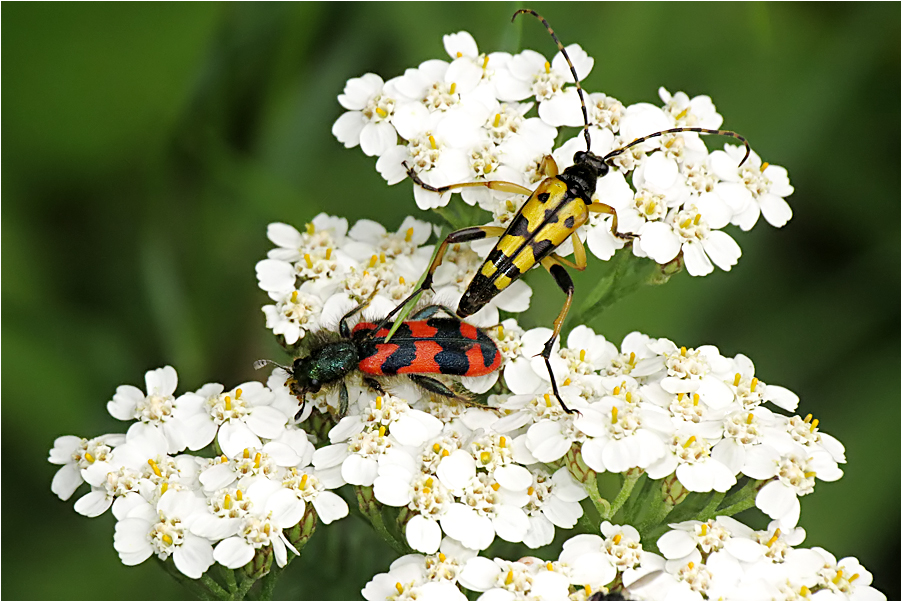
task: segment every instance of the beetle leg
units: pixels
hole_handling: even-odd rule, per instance
[[[494,190],[511,193],[527,195],[531,195],[533,191],[518,184],[510,182],[497,180],[490,180],[470,182],[453,184],[440,187],[434,187],[421,180],[413,168],[406,161],[402,163],[407,172],[409,178],[417,185],[426,190],[440,194],[461,188],[482,186]]]
[[[585,270],[587,266],[587,258],[584,244],[582,242],[579,238],[578,234],[575,231],[571,236],[571,240],[573,244],[575,261],[569,260],[555,253],[551,253],[549,256],[554,258],[558,262],[568,267],[581,271]]]
[[[343,418],[347,412],[349,403],[349,397],[347,388],[344,382],[341,382],[339,390],[339,418]]]
[[[410,320],[424,320],[435,315],[437,313],[444,310],[450,317],[455,317],[455,315],[445,307],[441,305],[428,305],[409,317]]]
[[[371,297],[351,310],[342,317],[339,323],[339,333],[342,338],[351,338],[351,331],[347,324],[349,319],[364,309],[369,303],[375,293]]]
[[[443,397],[452,398],[460,398],[451,389],[436,379],[421,375],[411,374],[407,376],[417,385],[430,392]]]
[[[306,400],[306,395],[304,394],[300,399],[300,406],[294,417],[295,421],[299,420],[305,408]]]
[[[594,202],[586,206],[588,210],[593,213],[598,213],[609,214],[613,216],[611,228],[612,234],[617,238],[624,240],[632,240],[637,237],[634,233],[622,233],[618,231],[618,220],[616,210],[612,207],[604,203],[598,202]]]
[[[364,384],[370,388],[375,391],[380,395],[385,396],[386,392],[379,382],[374,379],[365,377],[363,380]]]
[[[568,312],[572,302],[574,287],[572,280],[558,258],[551,256],[547,256],[541,262],[542,266],[552,275],[558,285],[567,295],[566,301],[554,323],[553,335],[549,338],[540,354],[543,358],[550,377],[553,392],[564,411],[571,414],[576,412],[567,407],[560,396],[550,362],[550,357],[553,346],[561,331],[564,320]]]
[[[399,304],[387,315],[383,318],[372,332],[377,332],[387,324],[394,315],[410,301],[424,291],[431,289],[434,273],[441,263],[446,252],[448,245],[500,236],[505,232],[505,228],[496,226],[479,226],[461,229],[450,233],[441,244],[433,260],[421,285]]]
[[[555,161],[551,155],[546,155],[541,162],[538,170],[540,174],[546,177],[553,177],[559,175],[559,169]]]

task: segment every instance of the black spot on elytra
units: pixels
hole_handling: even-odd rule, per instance
[[[575,218],[574,216],[570,216],[565,219],[564,223],[566,228],[569,229],[573,229],[573,227],[575,222]]]
[[[533,253],[535,258],[537,262],[539,261],[552,251],[554,247],[551,241],[546,239],[546,240],[535,241],[532,243]]]
[[[550,193],[546,192],[542,192],[537,195],[538,200],[542,203],[543,203],[547,202],[550,197]]]
[[[480,349],[482,353],[483,361],[483,366],[486,367],[492,365],[498,352],[493,341],[489,340],[485,341],[480,341]],[[489,338],[481,333],[480,339],[484,337],[487,339]]]
[[[441,317],[437,318],[430,318],[427,322],[428,325],[436,329],[436,333],[431,338],[439,341],[448,340],[458,340],[462,341],[466,339],[460,332],[460,321],[450,318]]]
[[[384,361],[381,367],[383,374],[389,375],[393,375],[397,374],[399,369],[410,366],[416,357],[416,346],[412,343],[402,345]]]
[[[522,237],[524,238],[528,237],[530,233],[528,227],[529,224],[527,219],[521,215],[517,215],[510,227],[509,235]]]
[[[510,280],[514,280],[518,279],[521,275],[520,269],[515,264],[511,263],[506,268],[502,273],[510,279]]]
[[[505,258],[505,257],[501,250],[495,247],[490,253],[487,258],[488,262],[497,267]]]
[[[551,208],[545,210],[544,217],[544,223],[555,223],[552,219],[555,215],[557,211],[557,208]]]
[[[435,357],[435,361],[439,366],[442,374],[455,375],[457,376],[465,374],[469,369],[469,361],[465,353],[460,350],[459,345],[444,347]]]

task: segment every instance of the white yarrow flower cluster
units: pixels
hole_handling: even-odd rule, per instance
[[[146,373],[147,395],[133,386],[120,386],[107,408],[115,418],[136,420],[125,434],[109,434],[89,440],[71,436],[58,437],[48,461],[61,465],[51,488],[64,501],[85,483],[91,488],[75,502],[75,511],[92,518],[111,508],[117,521],[113,544],[124,564],[135,565],[154,555],[163,560],[172,557],[175,567],[190,579],[199,579],[214,562],[236,569],[251,563],[257,550],[272,551],[279,566],[287,564],[287,550],[298,553],[286,533],[297,528],[306,516],[314,516],[327,524],[348,514],[348,505],[325,484],[310,463],[314,449],[305,430],[287,422],[297,409],[297,401],[284,390],[275,392],[258,382],[248,382],[226,392],[220,384],[206,384],[197,391],[176,396],[177,374],[170,366]],[[207,448],[213,442],[221,455],[172,454],[188,447],[192,452]]]
[[[851,600],[886,600],[885,596],[871,586],[872,575],[853,557],[838,560],[823,548],[800,548],[806,534],[802,528],[783,531],[773,523],[764,531],[755,531],[730,517],[719,517],[705,522],[691,521],[676,524],[656,542],[661,555],[644,550],[637,530],[629,525],[616,525],[604,520],[599,535],[583,534],[567,539],[557,560],[549,561],[530,556],[514,561],[476,556],[453,539],[444,538],[440,553],[426,556],[415,554],[404,556],[393,563],[389,572],[376,575],[361,592],[367,600],[404,599],[465,599],[460,588],[482,593],[477,600],[587,600],[599,595],[618,595],[627,600],[789,600],[812,599]]]
[[[430,60],[387,82],[372,73],[349,80],[339,102],[348,109],[333,126],[333,134],[349,148],[359,145],[368,156],[378,156],[376,167],[390,185],[403,181],[410,167],[424,183],[436,187],[475,181],[503,180],[533,189],[543,178],[538,169],[546,156],[552,156],[561,170],[573,164],[574,152],[587,149],[581,131],[555,149],[559,126],[581,127],[584,123],[580,102],[571,71],[560,51],[551,62],[537,52],[479,54],[476,43],[468,32],[444,36],[444,45],[452,61]],[[781,227],[793,216],[785,198],[793,192],[786,169],[763,162],[755,152],[740,166],[745,149],[731,144],[711,154],[697,133],[685,132],[653,138],[612,159],[613,169],[599,181],[594,199],[616,209],[618,237],[613,236],[611,215],[593,215],[581,235],[595,256],[606,261],[629,239],[634,255],[649,258],[662,265],[681,260],[692,276],[711,274],[715,266],[728,272],[741,256],[740,246],[723,228],[731,223],[746,231],[753,227],[762,213],[772,226]],[[663,107],[644,102],[626,106],[606,94],[585,92],[593,152],[600,156],[650,134],[678,127],[720,128],[724,121],[708,95],[692,97],[659,89]],[[470,186],[459,191],[465,202],[491,212],[490,224],[505,227],[523,203],[524,197]],[[414,198],[421,210],[448,205],[452,193],[438,194],[413,183]],[[581,81],[589,74],[595,62],[576,44],[566,48]],[[556,251],[564,256],[573,252],[569,240]],[[536,116],[529,115],[537,104]]]

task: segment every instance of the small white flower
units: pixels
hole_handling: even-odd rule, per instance
[[[361,593],[366,600],[450,600],[464,602],[466,598],[456,585],[457,579],[464,563],[475,555],[447,537],[441,544],[441,552],[424,556],[420,554],[411,554],[400,557],[391,564],[389,572],[379,574],[369,581]]]
[[[684,127],[698,127],[710,129],[719,129],[723,122],[722,116],[718,114],[710,97],[706,95],[695,96],[691,99],[683,92],[678,92],[672,95],[662,86],[658,91],[659,96],[665,104],[664,111],[673,118],[673,126]]]
[[[190,532],[191,523],[204,511],[204,502],[189,491],[166,491],[155,507],[143,500],[116,524],[114,546],[123,562],[129,566],[139,564],[155,553],[163,561],[171,555],[177,569],[191,579],[199,579],[214,562],[213,549],[209,541]]]
[[[392,82],[385,84],[378,75],[369,73],[360,77],[348,80],[343,93],[338,97],[339,103],[348,110],[333,124],[332,134],[349,149],[359,144],[366,156],[380,156],[396,144],[397,134],[391,121],[397,101],[393,96]]]
[[[581,448],[582,457],[588,466],[597,472],[608,471],[622,473],[634,467],[646,468],[664,456],[665,442],[660,433],[668,430],[670,417],[666,411],[651,404],[642,402],[634,380],[627,377],[614,390],[612,395],[606,396],[583,411],[583,416],[577,420],[576,426],[589,436]]]
[[[283,568],[287,563],[287,551],[298,552],[285,536],[283,531],[297,524],[304,513],[298,514],[296,505],[288,503],[294,496],[290,491],[277,488],[275,492],[267,479],[262,479],[253,485],[247,496],[255,500],[250,512],[242,518],[242,523],[236,534],[219,542],[213,550],[213,558],[221,564],[231,569],[240,568],[252,560],[257,549],[264,548],[271,545],[278,565]],[[262,488],[255,497],[254,487]]]
[[[168,442],[168,452],[173,453],[186,449],[185,428],[174,412],[177,403],[174,394],[178,382],[176,370],[169,366],[155,370],[148,371],[145,376],[147,395],[134,386],[126,385],[119,386],[111,401],[107,403],[107,409],[112,416],[120,420],[130,420],[137,419],[161,430]]]
[[[189,457],[179,456],[189,461],[183,462],[167,455],[168,441],[162,431],[149,424],[138,422],[131,426],[126,435],[126,441],[114,449],[107,461],[95,461],[81,471],[82,477],[92,488],[91,492],[81,497],[75,504],[75,510],[84,516],[95,517],[103,513],[113,505],[113,514],[120,518],[124,517],[140,495],[150,499],[155,489],[164,483],[192,482],[196,476],[196,465]]]
[[[823,450],[810,450],[793,442],[789,450],[781,453],[768,446],[756,446],[747,450],[743,472],[753,478],[765,480],[778,477],[762,486],[756,498],[756,506],[772,518],[780,520],[781,524],[790,529],[797,524],[800,512],[800,505],[798,497],[813,492],[816,477],[823,481],[834,481],[840,479],[843,473],[829,453]]]
[[[711,456],[712,443],[704,438],[693,435],[687,436],[678,431],[672,435],[663,458],[649,466],[647,471],[650,478],[659,479],[674,473],[679,481],[687,490],[695,492],[705,492],[713,490],[726,493],[736,482],[735,475],[728,467]],[[689,432],[690,428],[681,432]]]
[[[792,210],[784,199],[795,191],[789,182],[787,170],[782,167],[763,162],[753,150],[748,159],[742,166],[738,166],[746,150],[742,147],[727,144],[724,151],[716,151],[711,154],[710,164],[716,175],[727,182],[739,182],[751,192],[753,200],[746,209],[732,218],[732,223],[739,226],[744,231],[750,230],[757,222],[759,215],[763,214],[768,223],[775,227],[782,227],[792,218]]]
[[[529,518],[529,530],[524,538],[524,543],[531,548],[537,548],[551,543],[554,537],[556,527],[567,529],[573,528],[584,512],[578,502],[588,496],[584,488],[572,478],[567,468],[560,468],[550,476],[542,471],[536,471],[532,473],[533,480],[526,493],[529,499],[523,508]]]
[[[516,492],[509,492],[486,473],[475,473],[475,464],[471,456],[458,449],[439,465],[438,475],[460,501],[451,505],[440,520],[442,530],[449,536],[461,542],[465,547],[475,550],[485,549],[492,543],[496,534],[507,541],[517,542],[522,541],[529,529],[529,522],[517,499]],[[465,456],[470,457],[467,462],[459,462]]]
[[[90,440],[74,436],[66,436],[58,437],[54,442],[54,446],[50,451],[48,462],[62,466],[55,474],[52,482],[51,489],[61,500],[68,500],[79,486],[84,482],[80,472],[96,462],[108,462],[113,448],[125,442],[125,435],[117,434],[107,434]]]
[[[565,84],[574,82],[572,74],[563,55],[559,51],[550,64],[541,54],[531,50],[526,50],[513,57],[507,65],[512,77],[496,85],[501,100],[522,100],[532,95],[540,102],[539,115],[542,120],[555,127],[564,125],[571,126],[579,126],[583,124],[581,108],[575,88],[564,89]],[[565,48],[581,81],[586,77],[594,65],[594,61],[577,43]]]
[[[408,216],[402,223],[397,232],[389,233],[386,228],[377,222],[369,220],[360,220],[350,229],[349,236],[353,240],[369,244],[376,253],[381,252],[392,258],[404,255],[411,255],[415,253],[425,255],[428,260],[431,256],[433,250],[432,246],[422,247],[432,234],[433,226],[426,222]],[[371,252],[363,254],[369,259]]]
[[[824,561],[823,568],[819,571],[817,585],[838,596],[842,596],[851,600],[885,600],[886,598],[882,593],[870,586],[873,576],[853,557],[847,557],[837,561],[833,555],[821,548],[816,547],[812,549],[821,555]]]
[[[703,195],[694,200],[693,204],[681,210],[671,209],[664,221],[647,223],[642,230],[638,244],[643,252],[660,264],[666,264],[673,260],[681,253],[685,262],[687,271],[694,276],[702,276],[713,272],[713,264],[728,272],[737,262],[742,251],[733,238],[719,229],[728,223],[730,214],[729,208],[718,198],[712,195]]]

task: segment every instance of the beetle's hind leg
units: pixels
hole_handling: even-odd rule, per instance
[[[432,393],[444,397],[456,399],[461,399],[461,397],[447,386],[436,379],[422,375],[410,374],[408,376],[415,384]]]
[[[377,392],[379,395],[386,396],[386,392],[380,383],[376,380],[368,377],[364,377],[363,382],[366,386]]]
[[[554,328],[552,336],[546,342],[540,355],[544,360],[548,372],[554,395],[566,413],[572,414],[577,412],[568,408],[560,396],[555,378],[551,367],[550,358],[554,344],[560,334],[564,320],[572,303],[574,288],[573,281],[557,257],[549,256],[540,261],[542,265],[552,276],[558,285],[567,295],[566,301],[554,323]]]

